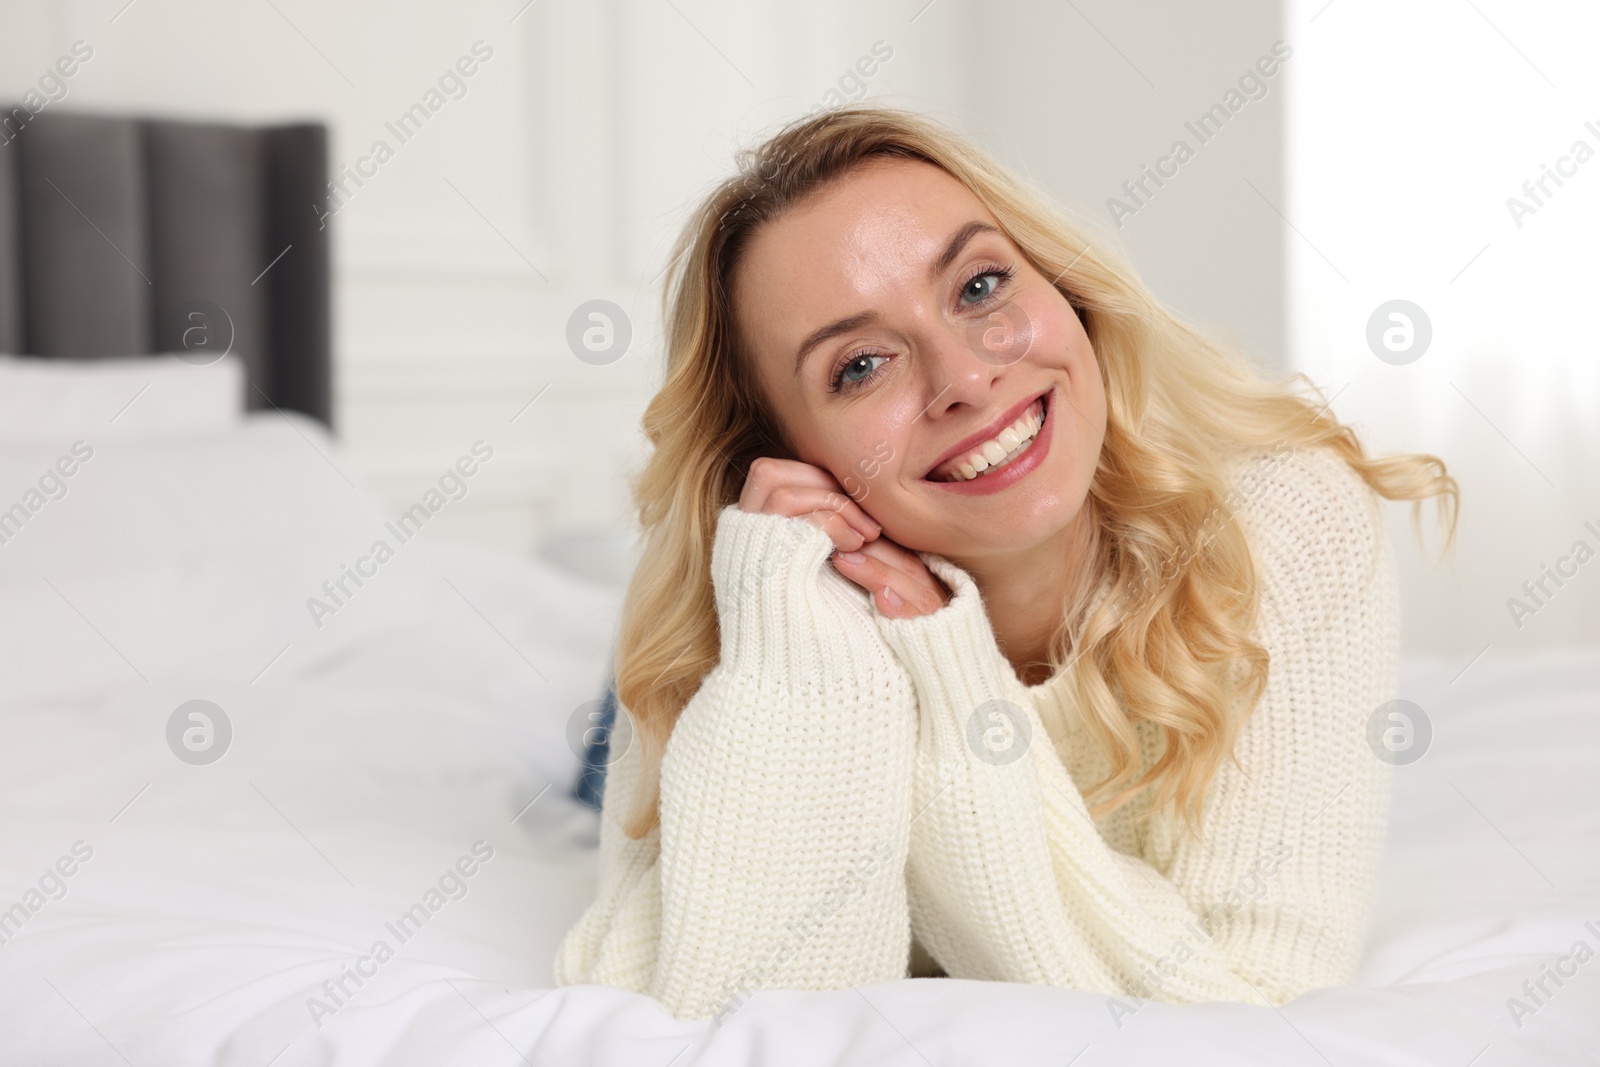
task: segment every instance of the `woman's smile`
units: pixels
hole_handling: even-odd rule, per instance
[[[1010,423],[996,435],[983,440],[974,446],[963,445],[954,450],[955,456],[940,462],[924,479],[941,490],[969,495],[987,495],[999,492],[1019,482],[1042,464],[1049,455],[1054,422],[1051,402],[1053,388],[1029,401],[1023,415]]]

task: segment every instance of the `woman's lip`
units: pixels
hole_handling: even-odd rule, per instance
[[[1016,405],[987,428],[974,434],[949,451],[928,468],[923,476],[924,480],[934,480],[929,476],[943,464],[956,457],[971,451],[984,442],[998,436],[1003,429],[1014,424],[1033,404],[1052,392],[1049,388],[1031,396]]]
[[[1047,399],[1044,405],[1044,420],[1040,430],[1027,450],[994,473],[963,481],[937,481],[923,480],[946,491],[968,495],[986,495],[998,492],[1018,482],[1042,464],[1048,453],[1053,437],[1054,416],[1057,406]],[[1043,396],[1049,397],[1053,391],[1048,389]]]

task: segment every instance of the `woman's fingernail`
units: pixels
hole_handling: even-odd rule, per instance
[[[897,595],[891,587],[886,586],[884,592],[885,601],[892,607],[898,608],[903,605],[903,601],[901,597]]]
[[[866,556],[862,553],[853,551],[838,553],[838,557],[844,561],[853,564],[860,564],[864,562]]]

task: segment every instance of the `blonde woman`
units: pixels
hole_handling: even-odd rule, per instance
[[[1113,1015],[1154,1001],[1283,1003],[1312,988],[1349,982],[1361,957],[1371,889],[1385,834],[1392,769],[1368,744],[1369,722],[1395,692],[1398,631],[1394,565],[1375,500],[1436,498],[1453,539],[1458,487],[1433,456],[1371,457],[1321,401],[1261,380],[1242,360],[1169,313],[1115,256],[985,155],[934,122],[898,110],[855,106],[794,123],[753,151],[696,212],[679,241],[667,293],[667,378],[643,419],[654,453],[633,486],[646,543],[626,600],[617,651],[617,697],[635,735],[604,796],[598,895],[559,948],[556,982],[616,985],[659,998],[676,1017],[725,1019],[759,989],[826,990],[921,975],[1036,983],[1108,995]]]

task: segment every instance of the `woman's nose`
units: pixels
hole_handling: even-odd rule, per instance
[[[981,408],[988,400],[994,379],[1003,375],[1006,368],[1023,360],[1031,351],[1034,339],[1033,324],[1024,310],[1016,304],[1009,304],[984,316],[947,321],[945,329],[933,331],[923,363],[929,379],[925,384],[930,413],[961,401]]]

